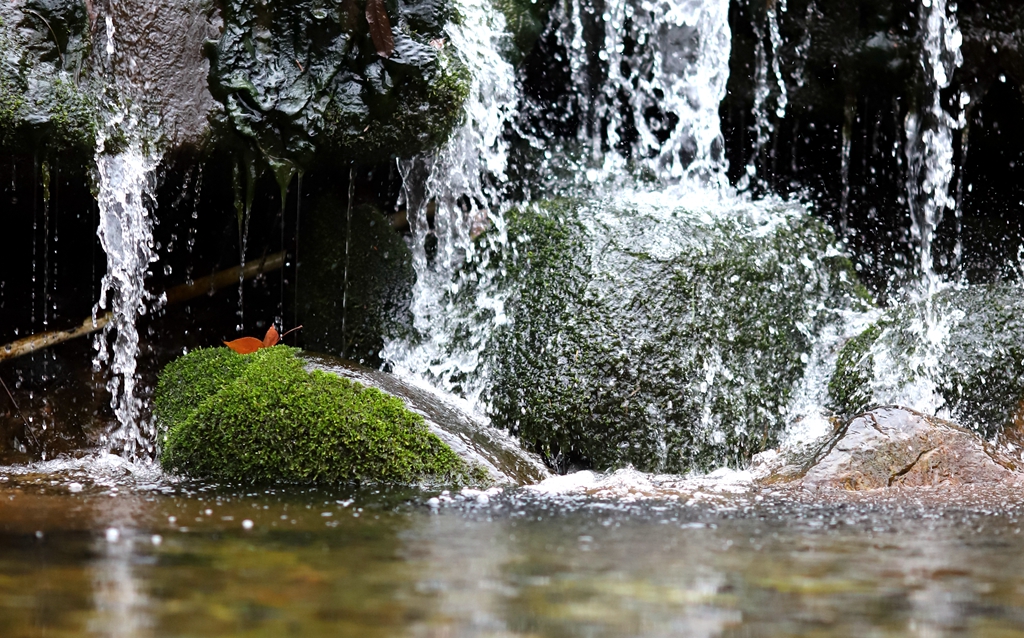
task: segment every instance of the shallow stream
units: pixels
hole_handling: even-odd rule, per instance
[[[539,488],[443,495],[439,491],[281,488],[255,491],[176,482],[148,469],[106,457],[1,469],[0,487],[0,634],[8,637],[37,636],[756,636],[1017,635],[1024,632],[1024,496],[991,492],[888,491],[860,496],[761,490],[729,473],[697,481],[625,472],[587,482],[560,477]]]

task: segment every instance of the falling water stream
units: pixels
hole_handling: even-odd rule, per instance
[[[142,400],[139,395],[137,363],[139,352],[138,318],[147,313],[153,300],[144,287],[150,264],[158,259],[153,244],[153,222],[149,209],[159,157],[143,139],[143,116],[130,106],[141,89],[132,80],[137,74],[131,51],[119,50],[117,42],[117,28],[111,14],[105,18],[105,65],[110,79],[101,113],[102,121],[95,158],[99,220],[97,234],[106,256],[107,269],[102,281],[100,295],[93,312],[93,321],[99,321],[105,309],[110,311],[110,319],[96,343],[95,366],[108,370],[107,386],[117,423],[108,440],[108,447],[133,460],[151,459],[156,449],[155,430],[152,424],[142,418]],[[129,67],[133,73],[118,72]]]

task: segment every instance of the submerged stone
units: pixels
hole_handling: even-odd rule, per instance
[[[976,434],[947,421],[899,407],[883,407],[856,416],[819,441],[805,455],[796,455],[781,467],[772,469],[765,483],[793,482],[809,489],[828,488],[852,490],[865,490],[889,487],[956,486],[1011,481],[1021,478],[1019,464],[987,443]]]
[[[872,325],[842,348],[829,387],[830,398],[836,413],[848,417],[875,406],[897,404],[934,414],[942,414],[987,438],[998,435],[1021,416],[1021,402],[1024,397],[1024,298],[1019,287],[1011,284],[993,284],[947,289],[928,299],[905,304],[889,309]]]
[[[771,210],[744,204],[716,211],[686,209],[685,202],[657,204],[560,201],[513,211],[508,220],[509,249],[474,268],[500,272],[507,320],[488,341],[483,354],[491,376],[484,396],[494,423],[511,431],[560,470],[582,465],[605,469],[630,464],[643,471],[682,472],[743,463],[756,453],[775,444],[786,421],[787,406],[794,384],[802,377],[815,336],[839,319],[840,311],[868,304],[847,259],[835,249],[832,232],[801,209],[780,206]]]
[[[310,166],[313,157],[337,156],[346,162],[373,162],[408,156],[442,144],[462,117],[462,106],[469,92],[469,72],[444,36],[444,27],[452,17],[453,5],[437,0],[412,0],[385,4],[395,48],[387,57],[379,54],[370,34],[364,2],[353,0],[339,3],[316,0],[253,2],[225,0],[222,11],[224,26],[220,40],[210,43],[210,89],[224,107],[224,123],[272,165]]]
[[[427,481],[458,483],[485,479],[484,472],[471,468],[429,430],[420,416],[408,410],[399,399],[355,382],[319,370],[307,371],[293,348],[277,346],[242,356],[225,348],[199,349],[171,362],[160,375],[154,405],[162,447],[160,462],[165,469],[199,478],[256,483],[280,482],[327,483],[346,481],[390,482],[406,484]]]

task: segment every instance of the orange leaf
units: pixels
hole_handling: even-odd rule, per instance
[[[237,353],[245,355],[256,351],[264,347],[264,343],[258,339],[251,337],[244,337],[228,342],[224,342],[225,345]]]
[[[388,58],[394,52],[394,43],[391,26],[383,0],[367,0],[365,14],[369,29],[371,39],[377,52],[381,57]]]
[[[279,342],[280,338],[279,334],[275,327],[272,324],[268,329],[262,343],[262,347],[271,347],[275,345]]]

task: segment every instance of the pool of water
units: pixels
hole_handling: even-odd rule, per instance
[[[721,481],[689,482],[648,479],[586,484],[583,489],[504,489],[481,494],[415,490],[282,488],[258,490],[182,482],[107,456],[0,469],[0,636],[751,636],[1024,635],[1024,496],[998,492],[881,491],[858,495],[772,491]]]

